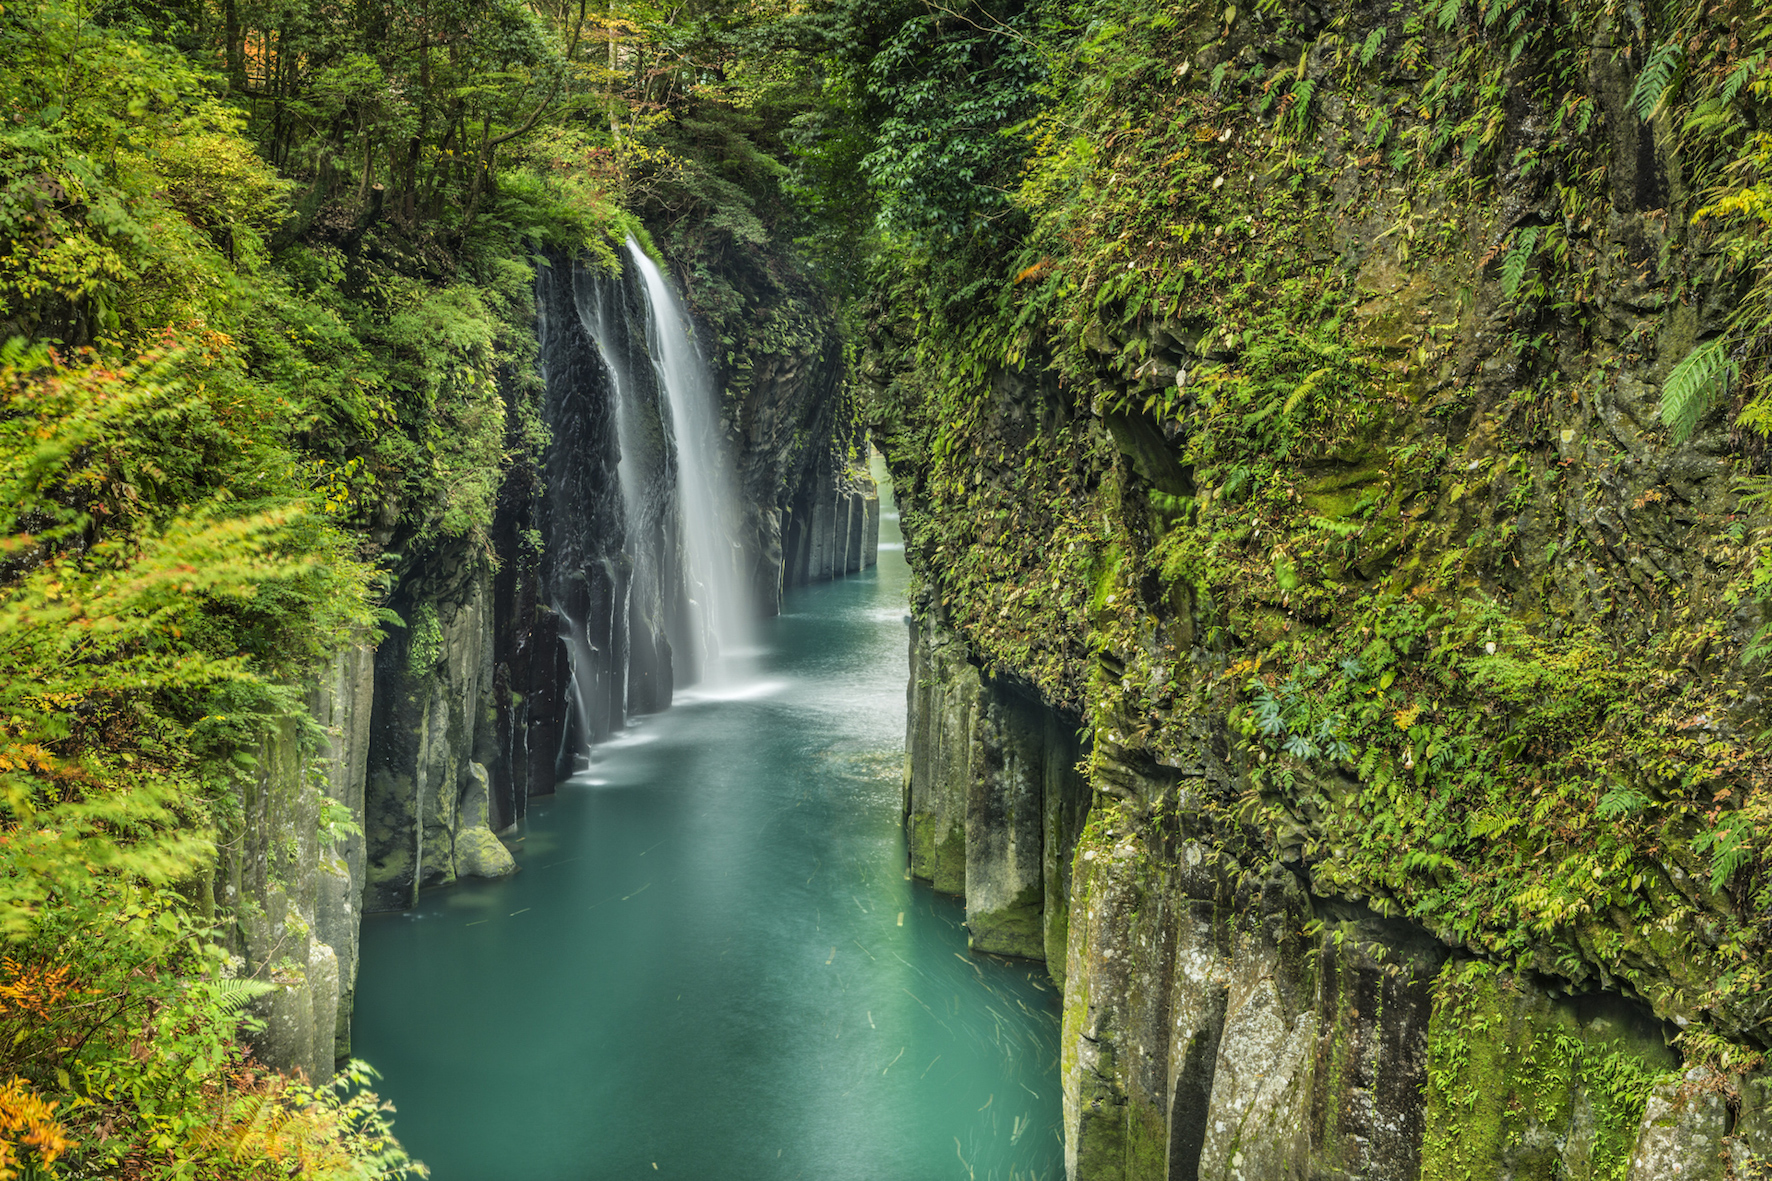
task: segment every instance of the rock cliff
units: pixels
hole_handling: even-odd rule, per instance
[[[351,1042],[350,1010],[357,969],[358,934],[366,883],[366,849],[363,830],[374,678],[372,650],[352,644],[317,673],[306,697],[316,727],[305,732],[290,724],[279,728],[261,744],[253,771],[242,780],[243,809],[237,827],[222,844],[213,897],[232,921],[224,930],[242,975],[257,975],[281,986],[255,1005],[266,1029],[254,1040],[260,1059],[280,1067],[299,1068],[314,1079],[331,1076],[335,1060],[348,1056]]]
[[[518,467],[508,475],[495,524],[496,570],[484,555],[447,552],[413,563],[394,599],[405,622],[377,651],[377,723],[368,792],[369,910],[410,906],[417,890],[467,873],[510,872],[491,834],[522,819],[529,796],[548,793],[574,770],[581,751],[623,726],[627,717],[668,707],[675,687],[698,679],[703,658],[683,552],[676,473],[680,459],[647,343],[645,296],[635,277],[562,256],[541,272],[538,294],[542,376],[540,416],[551,432],[539,471]],[[799,348],[760,353],[742,398],[727,398],[721,427],[740,477],[742,533],[761,608],[773,611],[783,585],[838,576],[872,563],[878,532],[878,496],[850,437],[858,427],[839,414],[838,373],[827,331]]]
[[[1759,1051],[1770,1041],[1766,869],[1733,842],[1758,829],[1764,687],[1753,645],[1764,624],[1763,444],[1715,410],[1678,441],[1657,420],[1669,371],[1723,325],[1739,293],[1695,213],[1695,177],[1716,163],[1641,100],[1640,65],[1660,31],[1587,7],[1555,17],[1286,5],[1182,11],[1102,28],[1079,69],[1095,73],[1052,117],[1078,133],[1030,157],[1025,248],[995,307],[946,311],[877,298],[859,374],[893,472],[918,589],[905,803],[912,872],[965,899],[974,948],[1043,959],[1064,988],[1065,1133],[1071,1178],[1452,1178],[1748,1176],[1766,1152]]]

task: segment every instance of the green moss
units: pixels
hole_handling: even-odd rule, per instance
[[[1648,130],[1601,115],[1630,90],[1627,66],[1593,49],[1610,13],[1583,2],[1553,26],[1495,25],[1503,9],[1458,9],[1381,34],[1350,9],[1327,34],[1270,5],[1226,25],[1192,2],[1160,17],[1112,3],[1078,60],[1088,85],[1058,92],[1048,126],[1087,130],[1034,137],[1021,197],[1029,220],[1023,258],[966,275],[965,300],[945,304],[933,266],[899,264],[900,296],[879,319],[896,351],[874,368],[900,375],[882,397],[894,462],[906,468],[912,559],[983,664],[1023,678],[1137,756],[1188,766],[1229,727],[1228,782],[1198,805],[1221,840],[1297,851],[1321,892],[1372,898],[1474,953],[1593,987],[1627,986],[1669,1015],[1710,1017],[1732,1036],[1765,1036],[1764,906],[1772,864],[1745,835],[1765,828],[1772,768],[1761,756],[1762,694],[1740,671],[1742,619],[1763,511],[1736,501],[1726,471],[1682,485],[1677,515],[1650,477],[1658,337],[1678,352],[1693,340],[1692,310],[1703,306],[1712,266],[1683,251],[1692,208],[1670,192],[1668,222],[1616,231],[1614,175],[1647,165]],[[1514,161],[1502,160],[1510,92],[1535,95],[1555,122]],[[1653,165],[1717,173],[1727,150]],[[1665,868],[1695,855],[1692,890],[1669,888]],[[1539,214],[1511,229],[1498,221],[1501,196]],[[1645,262],[1620,270],[1613,256],[1641,231]],[[1517,178],[1558,174],[1554,191]],[[1400,90],[1394,65],[1422,81]]]
[[[1044,891],[1041,883],[1025,886],[1005,907],[989,912],[970,911],[967,920],[969,947],[993,953],[1039,959],[1045,955],[1045,936],[1043,919]]]
[[[1470,962],[1448,965],[1437,982],[1428,1042],[1428,1084],[1421,1181],[1486,1181],[1505,1175],[1524,1181],[1559,1181],[1563,1178],[1623,1181],[1651,1087],[1673,1064],[1666,1048],[1602,1019],[1583,1026],[1573,1008],[1484,964]]]
[[[443,655],[443,633],[435,604],[425,600],[414,608],[408,621],[409,635],[407,657],[407,674],[421,678],[432,670]]]
[[[1362,508],[1377,501],[1382,493],[1382,468],[1371,466],[1348,471],[1327,474],[1301,484],[1299,491],[1301,500],[1313,513],[1330,520],[1340,520],[1354,515]]]
[[[1127,1104],[1127,1120],[1124,1175],[1126,1181],[1168,1181],[1168,1123],[1165,1112],[1147,1097],[1135,1095]]]
[[[966,845],[964,825],[954,822],[934,845],[932,863],[931,883],[936,890],[957,895],[964,895],[966,883]]]
[[[913,811],[907,816],[906,823],[910,870],[915,877],[927,881],[934,879],[936,861],[934,827],[934,816],[926,812]]]
[[[906,824],[911,873],[916,877],[929,882],[939,892],[964,895],[965,890],[965,834],[963,825],[949,822],[944,829],[939,826],[938,818],[932,812],[914,811],[907,818]]]

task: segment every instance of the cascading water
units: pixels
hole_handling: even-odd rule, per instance
[[[677,687],[709,678],[730,679],[733,672],[716,658],[743,648],[751,612],[744,590],[742,551],[729,524],[735,486],[719,435],[714,384],[691,338],[687,318],[662,272],[631,242],[625,275],[605,275],[564,260],[544,270],[538,284],[542,370],[547,386],[545,413],[551,436],[545,463],[545,492],[538,527],[545,538],[535,624],[558,635],[557,689],[547,690],[548,664],[529,664],[530,685],[512,687],[527,698],[538,691],[563,707],[553,720],[532,714],[525,750],[545,741],[556,781],[582,768],[594,745],[625,725],[630,716],[667,708]]]
[[[637,463],[633,460],[640,450],[632,414],[626,404],[633,388],[624,343],[617,335],[625,329],[618,300],[619,288],[594,273],[575,268],[573,278],[575,307],[581,324],[592,339],[609,375],[611,388],[610,406],[622,457],[618,464],[618,474],[622,497],[624,522],[629,537],[644,535],[644,525],[641,519],[643,497]]]
[[[574,773],[595,744],[625,725],[629,716],[668,707],[680,649],[687,649],[674,457],[640,323],[636,285],[598,277],[565,260],[543,270],[538,283],[539,334],[550,439],[544,463],[545,488],[536,525],[544,538],[532,628],[538,646],[513,669],[513,691],[558,702],[557,709],[528,713],[521,751],[548,752],[554,767],[549,783]],[[542,655],[550,641],[557,646],[555,658]]]
[[[676,564],[669,559],[678,531],[675,520],[675,456],[660,416],[656,391],[638,377],[650,373],[641,336],[635,332],[621,281],[576,267],[573,271],[573,297],[580,324],[594,343],[609,381],[608,404],[619,448],[617,471],[624,531],[622,548],[630,586],[665,601],[676,599]],[[669,688],[660,695],[656,685],[637,684],[636,665],[623,653],[622,663],[630,672],[621,714],[652,712],[669,704]],[[663,630],[676,658],[693,660],[693,654],[684,650],[667,610]],[[629,637],[642,630],[644,621],[630,618]]]
[[[678,499],[685,527],[689,574],[695,586],[692,596],[698,606],[705,651],[714,656],[735,654],[747,644],[753,614],[743,556],[729,517],[738,502],[731,467],[720,438],[717,394],[710,371],[691,337],[688,318],[668,280],[632,237],[626,249],[643,283],[648,303],[647,332],[650,357],[667,398],[678,451]]]

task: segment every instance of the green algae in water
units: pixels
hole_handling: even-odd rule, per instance
[[[897,548],[882,548],[879,569],[794,593],[764,633],[753,677],[732,691],[684,692],[677,705],[601,749],[590,772],[532,805],[514,879],[427,892],[416,911],[366,921],[354,1028],[357,1051],[384,1073],[380,1092],[398,1106],[397,1133],[440,1181],[662,1177],[910,1181],[1063,1177],[1056,993],[1040,965],[970,956],[958,902],[909,881],[899,815],[906,685],[905,567]],[[883,547],[899,541],[890,503],[884,504]]]

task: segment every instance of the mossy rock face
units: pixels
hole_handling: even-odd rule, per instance
[[[1299,493],[1303,503],[1320,516],[1329,520],[1339,520],[1352,516],[1359,510],[1376,502],[1382,494],[1382,468],[1376,464],[1326,472],[1301,485]]]
[[[366,911],[400,910],[412,906],[416,896],[415,876],[417,853],[417,791],[412,777],[379,770],[369,776],[367,821],[365,831],[371,855],[367,865],[364,905]]]
[[[1772,1072],[1762,1070],[1747,1074],[1738,1080],[1739,1112],[1724,1147],[1727,1159],[1737,1181],[1765,1181],[1772,1176]]]
[[[1044,959],[1046,950],[1043,917],[1044,890],[1038,882],[1026,887],[1005,907],[981,913],[969,907],[967,915],[968,945],[973,950],[1032,959]]]
[[[966,820],[975,777],[983,773],[979,728],[983,698],[980,674],[951,636],[932,624],[920,622],[912,638],[907,753],[908,792],[907,823],[911,873],[945,893],[964,894],[966,886]]]
[[[966,888],[966,834],[962,824],[952,823],[935,844],[929,881],[935,890],[940,892],[964,896]]]
[[[1027,268],[1016,281],[955,262],[964,311],[934,312],[944,279],[911,265],[878,304],[863,363],[914,534],[907,551],[931,602],[988,676],[1020,678],[1110,742],[1158,763],[1192,763],[1199,728],[1223,741],[1192,810],[1240,857],[1305,859],[1321,897],[1379,901],[1471,955],[1534,968],[1577,990],[1611,989],[1647,999],[1660,1016],[1763,1045],[1772,1026],[1757,890],[1767,867],[1716,854],[1718,832],[1772,784],[1756,735],[1768,724],[1757,663],[1742,663],[1766,617],[1766,508],[1739,495],[1758,465],[1718,411],[1676,445],[1658,419],[1671,366],[1721,330],[1741,289],[1693,234],[1693,215],[1734,147],[1671,134],[1683,93],[1649,123],[1628,102],[1645,57],[1611,52],[1618,16],[1580,3],[1518,38],[1456,5],[1410,28],[1367,10],[1187,7],[1153,24],[1128,8],[1102,23],[1080,86],[1052,97],[1069,126],[1099,128],[1027,159]],[[1324,770],[1358,780],[1338,799],[1314,791]],[[1452,146],[1460,117],[1481,135]]]
[[[1438,983],[1429,1037],[1427,1113],[1421,1160],[1421,1181],[1486,1181],[1500,1176],[1525,1181],[1559,1181],[1564,1178],[1625,1181],[1652,1089],[1677,1067],[1677,1058],[1664,1042],[1658,1022],[1618,998],[1558,1000],[1526,979],[1469,961],[1448,966]]]
[[[1348,7],[1185,6],[1170,19],[1110,6],[1054,116],[1086,132],[1027,161],[1027,269],[1015,283],[957,263],[965,310],[942,314],[934,269],[905,268],[863,349],[913,535],[906,552],[955,642],[989,678],[1020,679],[1088,729],[1094,809],[1067,907],[1065,1076],[1073,1181],[1149,1173],[1161,1122],[1169,1177],[1315,1177],[1369,1181],[1631,1181],[1711,1169],[1714,1123],[1664,1044],[1676,1028],[1762,1047],[1772,1039],[1765,908],[1772,855],[1736,841],[1764,819],[1772,783],[1757,636],[1767,619],[1772,516],[1740,495],[1765,465],[1720,407],[1677,444],[1658,419],[1670,369],[1698,342],[1717,338],[1742,290],[1693,227],[1734,146],[1675,133],[1693,89],[1646,122],[1629,103],[1646,54],[1617,52],[1625,27],[1610,8],[1577,3],[1528,35],[1456,4],[1423,21]],[[1239,889],[1201,922],[1188,856],[1273,891]],[[1306,891],[1297,910],[1281,904],[1275,861]],[[1219,1018],[1199,1016],[1213,988],[1227,999]]]

